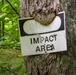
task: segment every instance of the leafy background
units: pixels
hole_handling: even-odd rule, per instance
[[[0,0],[0,32],[1,33],[0,36],[1,38],[0,38],[0,49],[2,47],[3,48],[4,45],[4,48],[9,47],[9,48],[12,48],[15,49],[16,47],[19,46],[20,43],[19,43],[19,33],[18,33],[19,31],[18,31],[18,18],[19,18],[19,15],[15,13],[18,12],[19,13],[19,0],[9,0],[9,2],[11,3],[9,4],[8,2],[7,2],[8,0],[4,0],[2,4],[2,0]],[[13,6],[13,8],[10,6],[10,4]],[[16,12],[14,11],[15,8]],[[14,8],[14,9],[13,8]]]
[[[0,0],[0,75],[26,75],[24,69],[25,71],[24,64],[24,60],[22,56],[21,57],[20,44],[19,33],[18,26],[19,12],[20,8],[19,5],[20,7],[19,0]]]

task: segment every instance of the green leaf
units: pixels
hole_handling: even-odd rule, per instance
[[[2,41],[0,41],[0,45],[3,45],[5,43]]]
[[[6,16],[8,14],[4,13],[0,15],[0,18],[2,18]]]

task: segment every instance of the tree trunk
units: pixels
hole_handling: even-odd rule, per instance
[[[50,53],[51,54],[46,54],[31,56],[24,57],[25,61],[25,63],[26,71],[27,75],[76,75],[76,50],[75,52],[76,48],[76,0],[60,0],[61,6],[63,7],[63,11],[64,9],[66,13],[66,23],[67,39],[67,43],[68,51],[66,52],[61,52],[52,54]],[[20,12],[21,18],[27,17],[31,16],[30,15],[29,11],[31,10],[32,11],[30,8],[30,4],[38,0],[20,0]],[[47,0],[39,0],[37,1],[42,1],[42,3]],[[38,21],[40,20],[38,19],[37,19]]]

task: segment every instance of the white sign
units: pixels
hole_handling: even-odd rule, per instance
[[[67,50],[66,39],[66,35],[65,20],[65,13],[64,11],[59,13],[58,13],[56,17],[52,23],[47,26],[42,25],[36,21],[32,18],[22,19],[19,20],[19,24],[20,36],[21,43],[22,55],[24,56],[29,55],[33,55],[47,53],[51,53],[56,52],[65,51]]]

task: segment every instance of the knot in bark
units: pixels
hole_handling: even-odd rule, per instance
[[[30,11],[29,12],[32,17],[37,21],[43,25],[47,25],[51,23],[54,19],[56,15],[60,10],[59,9],[60,7],[59,0],[37,0],[31,4],[30,7]]]

